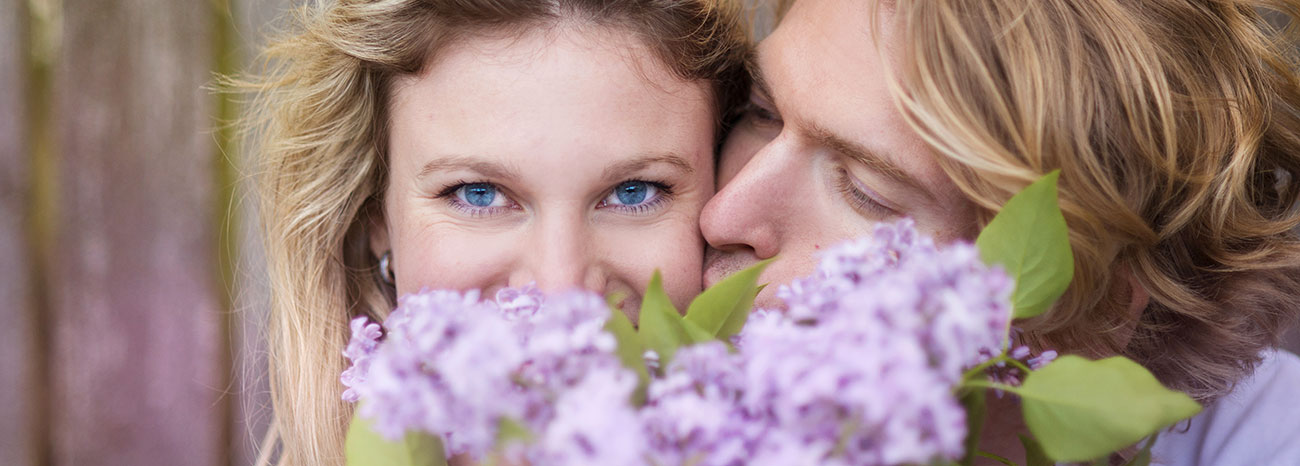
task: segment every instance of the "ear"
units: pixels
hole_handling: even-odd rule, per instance
[[[1130,292],[1127,314],[1132,321],[1137,322],[1148,305],[1150,300],[1150,294],[1137,279],[1132,270],[1127,268],[1122,271],[1122,275],[1127,281],[1129,286]]]
[[[1111,304],[1117,306],[1124,306],[1124,313],[1121,318],[1122,324],[1115,328],[1112,338],[1119,348],[1127,347],[1133,336],[1143,313],[1150,301],[1150,295],[1137,278],[1131,268],[1116,263],[1112,270],[1116,279],[1111,286]]]

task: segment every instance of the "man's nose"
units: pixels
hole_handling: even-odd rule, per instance
[[[764,146],[732,177],[726,182],[706,205],[701,214],[701,230],[705,239],[713,248],[725,251],[751,249],[760,260],[777,255],[788,222],[794,221],[793,210],[799,207],[793,203],[798,200],[790,193],[793,178],[788,154],[778,138]]]
[[[547,293],[583,289],[599,292],[603,291],[605,279],[594,264],[595,258],[591,252],[591,231],[585,224],[585,217],[541,219],[533,231],[532,240],[517,245],[525,259],[523,268],[512,276],[510,286],[515,287],[535,283],[539,290]]]

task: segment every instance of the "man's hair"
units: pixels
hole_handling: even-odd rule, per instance
[[[1123,354],[1150,368],[1163,383],[1206,402],[1224,393],[1257,363],[1259,351],[1275,343],[1300,306],[1300,243],[1295,232],[1300,219],[1300,91],[1296,73],[1295,18],[1300,9],[1297,1],[1171,0],[893,0],[882,20],[896,35],[895,97],[906,118],[936,152],[942,167],[979,209],[983,224],[1016,192],[1049,171],[1060,168],[1060,200],[1075,257],[1074,283],[1050,313],[1018,323],[1032,342],[1086,355]],[[1128,308],[1132,282],[1150,294],[1149,304],[1136,316]]]
[[[393,307],[393,290],[378,278],[376,261],[368,246],[371,213],[377,212],[386,179],[387,109],[394,79],[420,73],[442,50],[476,33],[518,33],[570,25],[614,28],[634,35],[668,70],[681,79],[706,83],[714,95],[718,120],[748,95],[748,33],[739,4],[732,0],[337,0],[308,2],[294,15],[288,31],[265,50],[267,68],[251,78],[231,81],[232,86],[256,95],[244,124],[254,138],[253,156],[260,162],[258,185],[272,295],[268,334],[271,390],[276,419],[274,429],[282,445],[281,464],[328,465],[343,464],[343,441],[351,406],[341,400],[340,372],[346,367],[342,352],[348,340],[350,319],[357,316],[384,317]]]

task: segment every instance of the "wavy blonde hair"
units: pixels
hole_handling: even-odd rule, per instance
[[[985,224],[1015,192],[1052,170],[1060,168],[1060,200],[1075,257],[1075,281],[1050,313],[1019,323],[1033,342],[1087,355],[1125,354],[1152,370],[1163,383],[1206,402],[1224,393],[1257,363],[1259,351],[1275,343],[1300,306],[1300,178],[1300,84],[1297,80],[1296,1],[1186,0],[894,0],[886,4],[902,58],[894,71],[896,101],[911,124],[938,154],[941,166],[978,208]],[[1151,296],[1138,316],[1129,311],[1132,282]]]
[[[393,290],[379,279],[376,260],[368,248],[368,236],[386,178],[386,116],[391,82],[398,76],[419,74],[437,52],[472,34],[486,32],[516,33],[571,21],[621,29],[638,36],[678,78],[710,82],[719,119],[747,94],[748,31],[738,4],[729,0],[341,0],[314,3],[297,11],[288,32],[265,49],[265,69],[235,85],[256,95],[244,124],[254,134],[253,154],[260,162],[258,182],[272,297],[269,333],[271,388],[276,421],[271,435],[279,435],[280,464],[327,465],[343,463],[343,439],[352,408],[341,400],[340,372],[346,367],[342,352],[349,337],[349,320],[357,316],[384,317],[393,307]]]

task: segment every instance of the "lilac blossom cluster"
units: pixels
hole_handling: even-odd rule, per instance
[[[950,382],[955,382],[965,368],[973,366],[1002,351],[1008,335],[1011,313],[1010,295],[1014,288],[1013,280],[998,268],[991,268],[983,264],[975,245],[959,242],[938,249],[931,239],[917,233],[911,220],[905,219],[896,223],[879,225],[869,236],[837,246],[824,254],[814,275],[781,287],[777,294],[788,306],[790,318],[797,321],[811,320],[823,325],[848,325],[903,334],[894,341],[916,340],[935,369]]]
[[[1006,352],[1006,357],[1012,362],[1009,365],[1007,360],[1000,360],[985,370],[985,375],[989,380],[999,383],[1012,386],[1019,386],[1027,375],[1022,367],[1035,372],[1055,360],[1059,353],[1054,350],[1048,350],[1035,354],[1029,346],[1017,344],[1021,339],[1021,331],[1013,326],[1011,332],[1012,348]],[[1000,398],[1004,395],[1003,391],[997,389],[994,394]],[[991,357],[991,354],[986,354],[985,357]]]
[[[545,302],[535,289],[503,289],[494,300],[481,300],[478,292],[433,291],[406,295],[384,322],[385,332],[362,316],[352,322],[353,337],[344,354],[353,364],[340,378],[347,387],[343,399],[361,402],[358,415],[372,420],[374,430],[395,441],[408,431],[424,431],[441,437],[448,454],[462,454],[482,459],[495,445],[501,422],[515,422],[534,432],[546,433],[538,442],[521,452],[535,464],[582,464],[570,458],[571,449],[586,444],[581,453],[599,462],[626,451],[601,441],[609,426],[591,422],[597,419],[583,413],[582,399],[598,400],[604,421],[615,420],[620,408],[632,417],[632,407],[626,403],[635,387],[635,373],[623,368],[614,353],[616,340],[602,329],[609,312],[602,298],[586,293],[571,293],[549,297]]]
[[[631,403],[638,382],[636,374],[620,365],[615,337],[603,330],[609,311],[603,300],[592,294],[572,293],[543,298],[533,290],[502,290],[494,300],[480,300],[478,294],[437,291],[405,296],[381,328],[360,318],[352,323],[353,338],[344,354],[354,363],[343,375],[346,400],[361,400],[360,415],[372,419],[376,430],[392,439],[411,429],[440,435],[449,453],[481,458],[495,447],[496,429],[504,419],[515,421],[532,431],[532,440],[506,448],[503,453],[520,464],[873,465],[924,463],[963,456],[965,413],[953,394],[965,370],[1001,353],[1007,346],[1012,282],[1002,271],[984,266],[972,244],[958,244],[939,249],[905,221],[877,227],[870,236],[826,251],[815,274],[778,290],[786,310],[755,310],[740,335],[731,342],[714,341],[680,348],[664,368],[653,368],[643,407]]]
[[[787,311],[760,311],[752,314],[737,343],[738,351],[730,354],[721,342],[682,349],[668,367],[664,378],[651,386],[649,404],[641,410],[661,464],[740,465],[778,465],[801,464],[864,465],[919,464],[962,457],[966,432],[964,411],[952,393],[966,370],[1000,353],[1007,343],[1013,282],[1002,271],[983,266],[973,245],[957,244],[941,249],[916,233],[910,221],[877,227],[871,236],[827,250],[815,274],[778,290]]]

